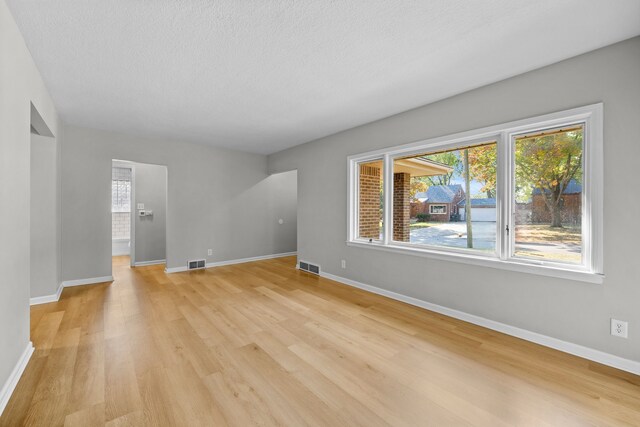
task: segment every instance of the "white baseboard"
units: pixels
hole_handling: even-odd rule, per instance
[[[58,290],[55,294],[51,295],[46,295],[39,297],[29,298],[29,305],[46,304],[52,302],[58,302],[64,288],[69,288],[73,286],[92,285],[96,283],[113,282],[113,276],[104,276],[102,277],[92,277],[88,279],[66,280],[59,285]]]
[[[209,263],[206,264],[205,268],[209,268],[223,266],[250,262],[271,259],[296,255],[298,253],[294,251],[294,252],[281,253],[277,254],[272,254],[254,257],[231,260]],[[166,268],[165,271],[167,273],[173,273],[186,271],[189,269],[185,266],[183,267],[178,267]]]
[[[49,295],[38,297],[30,298],[30,305],[35,305],[48,303],[55,302],[59,301],[63,288],[77,286],[93,284],[113,281],[113,276],[104,276],[102,277],[91,278],[83,279],[71,280],[62,282],[58,288],[56,294]]]
[[[134,265],[136,267],[143,266],[147,266],[161,264],[167,263],[165,259],[160,259],[162,260],[143,261],[139,262],[135,262]]]
[[[442,306],[366,284],[321,271],[321,276],[334,281],[416,306],[454,318],[535,343],[612,367],[635,374],[640,376],[640,362],[627,359],[587,347],[572,343],[502,323]]]
[[[113,276],[103,276],[101,277],[89,278],[64,281],[62,285],[65,287],[69,287],[85,285],[101,283],[106,282],[113,282]]]
[[[55,294],[37,297],[30,298],[30,305],[35,305],[47,303],[56,302],[60,299],[60,296],[64,287],[62,282],[60,284],[56,293]]]
[[[13,370],[0,390],[0,414],[1,416],[10,398],[34,351],[33,342],[29,342],[15,366]]]

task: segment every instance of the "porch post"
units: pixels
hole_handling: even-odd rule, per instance
[[[393,198],[393,239],[397,241],[402,241],[406,242],[410,241],[410,173],[394,173]]]

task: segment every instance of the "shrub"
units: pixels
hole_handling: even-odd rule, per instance
[[[418,222],[428,222],[430,219],[430,214],[426,213],[418,213],[416,216]]]

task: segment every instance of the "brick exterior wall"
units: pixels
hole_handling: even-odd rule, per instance
[[[580,193],[576,194],[566,194],[562,196],[562,221],[563,225],[580,225],[582,216],[581,213],[582,202]],[[538,194],[533,196],[531,218],[531,222],[535,224],[540,224],[551,223],[551,213],[546,204],[543,195]]]
[[[382,219],[382,215],[380,199],[381,173],[380,168],[365,164],[360,165],[359,182],[359,237],[366,238],[379,239],[380,235],[380,223]]]
[[[393,198],[393,239],[397,241],[404,241],[408,242],[410,238],[410,173],[394,173]]]
[[[515,222],[517,224],[527,224],[531,223],[532,213],[532,202],[526,203],[516,203]]]
[[[417,201],[419,202],[411,202],[410,205],[410,218],[416,218],[418,213],[424,213],[424,203]]]
[[[459,213],[458,205],[461,201],[465,199],[466,195],[465,191],[464,190],[460,190],[456,195],[450,207],[449,213],[450,215]]]
[[[465,198],[465,194],[463,190],[460,190],[455,196],[452,203],[441,203],[415,202],[411,202],[410,207],[410,218],[416,218],[418,214],[429,214],[431,215],[429,221],[438,222],[449,222],[452,214],[455,214],[459,212],[458,203]],[[429,205],[447,205],[447,215],[431,214],[430,213],[430,209]]]

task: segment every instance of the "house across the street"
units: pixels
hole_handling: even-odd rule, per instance
[[[442,222],[446,222],[450,221],[453,215],[457,216],[458,212],[458,203],[465,198],[465,193],[461,185],[457,184],[451,185],[438,185],[429,187],[426,192],[417,193],[415,197],[418,201],[411,204],[411,216],[414,217],[418,214],[429,214],[429,221]]]
[[[577,181],[571,180],[564,192],[559,203],[562,210],[562,220],[564,224],[571,225],[579,224],[581,220],[581,207],[582,187]],[[543,193],[542,189],[535,188],[532,193],[532,198],[530,203],[526,203],[518,204],[518,209],[525,213],[526,219],[521,220],[537,224],[551,223],[551,213],[546,203],[544,193],[549,194],[548,190]],[[473,222],[483,222],[496,221],[497,215],[495,198],[475,198],[471,200],[471,217]],[[463,198],[458,204],[459,219],[462,221],[466,220],[465,212],[466,210],[466,200]]]

